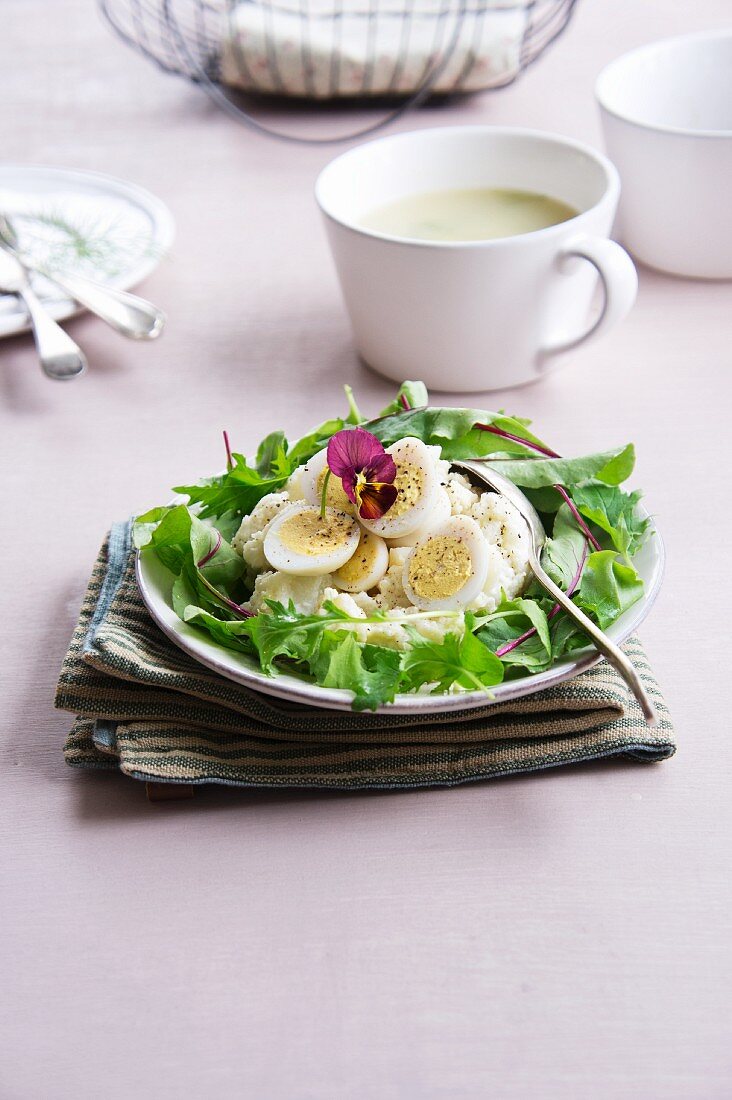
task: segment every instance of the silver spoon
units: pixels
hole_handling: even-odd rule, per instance
[[[74,341],[48,314],[31,287],[26,270],[16,257],[6,249],[0,247],[0,291],[17,295],[22,299],[28,312],[41,365],[47,376],[57,380],[69,380],[85,372],[87,364],[85,357]]]
[[[166,319],[165,314],[151,303],[140,297],[99,283],[78,274],[53,270],[43,265],[28,261],[22,252],[13,224],[7,216],[0,214],[0,245],[10,249],[16,257],[26,268],[41,273],[81,305],[104,321],[114,329],[127,337],[140,340],[152,340],[158,337],[164,328]]]
[[[578,608],[562,589],[558,587],[543,569],[540,559],[541,552],[548,538],[539,516],[530,501],[517,486],[487,463],[479,461],[453,461],[453,466],[466,472],[507,498],[519,512],[526,522],[530,532],[529,557],[529,566],[537,581],[590,638],[597,649],[617,670],[631,689],[641,707],[647,724],[652,727],[658,724],[657,712],[640,679],[636,670],[624,652],[590,619]]]

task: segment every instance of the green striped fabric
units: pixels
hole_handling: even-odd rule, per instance
[[[650,762],[665,759],[675,752],[673,729],[667,709],[639,641],[633,637],[625,647],[658,707],[661,724],[650,730],[623,682],[605,662],[571,681],[519,700],[493,704],[456,714],[412,715],[340,712],[293,705],[251,691],[206,669],[171,644],[148,616],[136,584],[127,527],[117,524],[100,550],[57,687],[56,706],[77,715],[65,746],[65,758],[71,766],[93,769],[114,768],[133,778],[158,783],[221,783],[248,786],[285,786],[343,789],[409,787],[459,783],[612,756]]]

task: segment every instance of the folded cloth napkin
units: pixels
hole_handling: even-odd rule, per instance
[[[208,670],[173,645],[149,617],[136,584],[129,523],[114,525],[99,553],[57,687],[56,706],[78,715],[64,747],[68,764],[84,768],[118,768],[127,776],[153,783],[221,783],[241,786],[330,788],[335,789],[414,787],[465,782],[613,756],[651,762],[667,758],[676,750],[670,716],[639,642],[635,638],[625,645],[659,711],[660,725],[648,729],[636,702],[614,670],[604,662],[575,679],[518,700],[453,713],[420,715],[342,712],[290,704],[251,691]]]

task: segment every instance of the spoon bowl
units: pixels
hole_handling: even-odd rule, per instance
[[[20,260],[4,246],[0,244],[0,292],[7,292],[21,298],[28,312],[42,369],[47,376],[56,380],[70,380],[83,373],[88,365],[81,350],[71,338],[49,315],[31,287],[27,271]]]
[[[556,585],[541,565],[541,553],[547,541],[547,535],[540,518],[532,504],[520,488],[485,461],[454,461],[452,465],[505,497],[518,511],[526,523],[530,534],[529,547],[529,568],[538,582],[554,600],[587,634],[597,650],[613,665],[629,686],[642,709],[647,725],[652,726],[658,725],[658,716],[654,705],[645,689],[635,668],[624,652],[587,616],[575,605],[569,595]]]

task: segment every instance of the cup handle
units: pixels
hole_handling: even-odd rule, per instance
[[[627,315],[634,303],[637,295],[638,281],[637,271],[630,256],[619,244],[607,238],[588,236],[579,236],[567,241],[557,258],[560,272],[564,270],[577,259],[585,259],[595,267],[603,288],[603,304],[599,315],[587,330],[575,336],[566,337],[551,343],[542,350],[545,355],[554,355],[571,349],[610,330]]]

